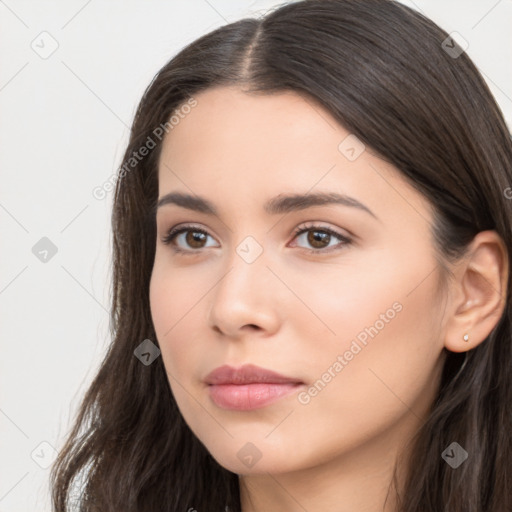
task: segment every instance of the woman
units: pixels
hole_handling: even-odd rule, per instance
[[[114,261],[112,319],[113,343],[83,402],[73,430],[52,471],[54,510],[69,510],[74,481],[82,480],[79,511],[272,511],[499,512],[512,509],[512,417],[510,256],[512,252],[512,144],[503,117],[480,74],[456,42],[429,20],[397,2],[373,0],[308,0],[282,6],[261,19],[245,19],[211,32],[186,47],[157,74],[140,101],[117,182],[113,215]]]

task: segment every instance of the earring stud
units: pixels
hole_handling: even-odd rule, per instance
[[[464,341],[467,342],[469,341],[469,335],[467,334],[466,333],[463,337]]]

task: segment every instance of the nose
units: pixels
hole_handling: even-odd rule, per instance
[[[226,265],[226,269],[212,291],[208,317],[209,326],[217,332],[231,338],[241,338],[251,332],[260,331],[260,335],[267,336],[275,332],[279,327],[284,296],[283,285],[267,265],[269,263],[264,252],[251,262],[234,251]]]

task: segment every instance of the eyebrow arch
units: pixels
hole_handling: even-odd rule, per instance
[[[376,219],[379,219],[369,208],[354,198],[349,196],[330,192],[318,192],[318,193],[279,195],[267,201],[264,205],[264,211],[269,214],[283,214],[295,211],[303,210],[311,207],[318,206],[336,204],[357,208],[368,213]],[[203,213],[218,216],[217,208],[209,201],[203,197],[177,192],[172,192],[165,195],[158,200],[155,211],[165,205],[174,204],[187,209]]]

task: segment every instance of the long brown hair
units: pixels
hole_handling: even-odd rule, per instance
[[[160,70],[146,90],[136,112],[116,187],[112,218],[113,264],[111,331],[113,341],[86,395],[64,446],[50,473],[54,511],[149,512],[182,511],[235,512],[241,511],[238,476],[219,465],[186,425],[173,398],[161,356],[150,365],[143,365],[133,354],[143,340],[157,341],[150,313],[149,286],[155,252],[156,231],[154,209],[158,193],[158,161],[163,137],[156,135],[172,129],[171,116],[199,92],[215,86],[236,85],[251,95],[293,90],[319,103],[379,156],[394,165],[435,208],[434,239],[440,262],[456,261],[479,231],[493,229],[505,240],[509,261],[512,254],[512,201],[506,197],[512,183],[512,142],[503,116],[481,75],[464,51],[438,26],[420,14],[392,0],[306,0],[283,5],[260,19],[243,19],[210,32],[185,47]],[[415,437],[413,459],[399,503],[399,512],[503,512],[512,510],[512,374],[511,289],[509,276],[505,311],[486,341],[466,353],[448,352],[437,396],[429,416]],[[470,460],[454,471],[440,455],[455,440],[470,454]],[[150,139],[154,147],[134,165],[133,157]]]

